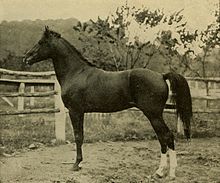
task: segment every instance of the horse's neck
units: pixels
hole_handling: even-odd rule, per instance
[[[78,54],[79,53],[74,52],[74,50],[69,46],[65,44],[61,44],[57,49],[55,55],[54,53],[53,61],[55,72],[58,80],[61,85],[65,82],[67,78],[66,77],[70,72],[72,76],[73,75],[80,70],[84,68],[86,64]]]

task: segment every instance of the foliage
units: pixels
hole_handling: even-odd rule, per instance
[[[46,62],[42,64],[43,63],[38,63],[32,66],[31,67],[24,64],[23,61],[23,57],[21,56],[17,56],[14,52],[8,51],[8,55],[6,55],[6,57],[1,59],[0,62],[0,68],[5,68],[5,69],[21,71],[46,71],[53,70],[53,65],[51,61]]]
[[[98,63],[100,67],[112,65],[108,70],[112,70],[115,65],[115,70],[131,69],[135,67],[148,67],[154,56],[158,57],[158,55],[162,56],[165,60],[164,65],[168,65],[169,70],[178,72],[183,74],[186,73],[196,76],[202,76],[198,73],[202,70],[197,63],[197,68],[193,68],[195,56],[198,56],[202,51],[198,43],[198,37],[202,35],[198,30],[191,31],[187,30],[187,22],[182,14],[182,10],[170,14],[166,14],[161,10],[157,10],[153,11],[145,8],[137,9],[134,7],[131,8],[126,5],[117,9],[115,13],[112,16],[105,19],[98,18],[96,22],[92,21],[85,23],[78,22],[78,25],[73,27],[75,31],[80,34],[81,41],[88,44],[83,48],[88,54],[86,55],[93,55],[93,62]],[[89,46],[89,42],[93,42]],[[97,44],[97,48],[93,46]]]
[[[135,15],[134,15],[136,22],[135,21],[133,26],[138,27],[134,25],[138,23],[140,29],[145,30],[143,31],[137,31],[142,33],[138,36],[142,39],[139,39],[144,42],[148,41],[152,44],[155,45],[155,49],[158,50],[154,53],[158,53],[161,55],[165,58],[165,64],[169,66],[170,70],[175,71],[176,71],[181,68],[181,63],[178,58],[179,54],[177,49],[176,48],[177,45],[180,45],[181,40],[180,33],[185,31],[186,22],[182,14],[181,15],[182,10],[175,12],[174,13],[165,15],[164,11],[158,10],[152,11],[148,9],[142,8],[144,9],[138,9]]]
[[[1,61],[0,59],[0,68],[6,68],[12,70],[24,70],[24,65],[22,63],[22,57],[20,56],[16,56],[15,53],[8,51],[8,55],[7,55],[5,59],[4,57]]]
[[[105,20],[98,17],[98,20],[95,22],[91,20],[89,24],[87,23],[83,23],[79,22],[78,25],[73,27],[75,31],[80,32],[84,41],[91,39],[95,40],[98,46],[98,52],[103,54],[107,56],[109,62],[107,63],[102,62],[104,66],[106,64],[114,65],[116,70],[132,69],[138,65],[142,65],[140,66],[143,67],[143,62],[142,64],[140,60],[143,55],[143,51],[146,46],[148,46],[148,43],[142,43],[137,40],[134,43],[128,42],[128,36],[126,33],[129,25],[129,21],[127,21],[129,14],[130,8],[127,6],[123,6],[117,9],[115,15],[112,15],[110,19],[108,16]],[[99,53],[97,57],[100,57]]]
[[[215,22],[214,22],[207,26],[206,30],[200,33],[199,42],[200,45],[199,45],[203,52],[201,53],[203,54],[198,55],[198,60],[202,66],[202,74],[200,74],[200,76],[205,77],[207,77],[206,68],[207,56],[209,56],[213,49],[216,48],[220,48],[220,15],[218,11],[216,11],[215,15],[216,19]]]
[[[211,53],[217,46],[219,48],[220,41],[219,40],[219,13],[217,10],[215,14],[216,19],[215,22],[208,25],[206,30],[202,31],[195,30],[193,31],[187,30],[187,22],[184,17],[181,13],[182,10],[169,15],[165,15],[162,11],[158,10],[152,11],[144,8],[138,10],[135,15],[135,19],[140,26],[140,29],[144,29],[144,31],[137,31],[142,33],[138,36],[141,37],[143,42],[150,41],[151,43],[156,45],[161,55],[168,59],[165,60],[170,67],[170,69],[175,71],[178,69],[182,68],[180,72],[184,73],[188,71],[195,76],[203,77],[207,77],[206,71],[207,69],[206,57],[211,55],[207,53]],[[193,64],[199,60],[200,66],[198,63]]]

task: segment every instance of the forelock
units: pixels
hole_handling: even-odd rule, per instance
[[[48,34],[53,36],[57,38],[60,38],[61,36],[62,35],[54,31],[50,30],[45,30],[44,35],[48,35]]]
[[[55,37],[60,38],[61,36],[62,35],[58,33],[53,31],[49,31],[51,32],[49,33]]]

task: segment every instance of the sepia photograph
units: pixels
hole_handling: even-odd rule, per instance
[[[0,0],[0,183],[220,183],[220,0],[58,0]]]

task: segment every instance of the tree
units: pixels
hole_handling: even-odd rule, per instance
[[[111,58],[111,54],[110,56],[109,51],[106,46],[106,45],[101,42],[96,38],[96,34],[97,34],[94,29],[92,21],[88,22],[84,22],[86,23],[77,22],[79,23],[75,26],[73,26],[73,28],[75,32],[75,34],[78,38],[78,39],[81,43],[81,48],[79,48],[85,57],[89,58],[89,60],[99,68],[101,68],[107,70],[115,70],[115,66],[113,62],[112,64]]]
[[[165,58],[165,65],[168,65],[171,71],[175,71],[184,65],[179,61],[179,54],[177,49],[179,45],[184,45],[184,41],[190,41],[189,37],[190,38],[194,37],[190,35],[188,31],[188,35],[183,38],[181,34],[185,32],[185,28],[187,23],[183,15],[181,15],[182,10],[169,14],[165,15],[164,11],[158,10],[152,11],[148,9],[143,8],[138,10],[134,16],[136,21],[139,25],[140,29],[144,29],[144,31],[138,31],[141,32],[140,38],[141,36],[143,42],[149,41],[154,46],[154,50],[153,54],[158,53]],[[187,56],[188,52],[187,54],[184,56]],[[148,57],[148,59],[150,58],[152,57]],[[187,59],[184,60],[187,61]]]
[[[14,70],[22,70],[24,69],[24,65],[22,64],[23,62],[22,63],[22,58],[21,56],[17,56],[14,52],[8,50],[4,50],[8,52],[8,53],[4,59],[3,57],[0,61],[0,68],[2,68]]]
[[[144,48],[150,44],[148,43],[143,43],[139,42],[138,38],[133,42],[129,42],[127,31],[130,23],[129,19],[132,9],[126,5],[117,9],[114,15],[111,16],[111,18],[102,19],[98,17],[98,21],[92,21],[92,20],[88,23],[83,23],[79,22],[78,25],[73,27],[75,31],[78,31],[82,35],[80,39],[84,42],[90,41],[95,39],[97,41],[99,57],[102,56],[108,57],[110,61],[110,65],[114,65],[116,70],[132,69],[132,68],[140,66],[142,67],[147,64],[143,64],[144,59],[140,60],[143,56]],[[99,58],[96,59],[100,60]],[[87,47],[89,46],[84,46]]]
[[[182,14],[181,16],[182,10],[173,13],[169,15],[166,15],[160,10],[151,11],[147,9],[143,8],[136,11],[134,15],[136,21],[140,26],[140,28],[146,31],[138,30],[140,32],[139,37],[143,37],[141,41],[143,42],[150,41],[151,44],[157,46],[158,50],[166,59],[166,61],[170,68],[170,70],[176,70],[177,68],[181,69],[182,74],[189,72],[195,76],[202,77],[207,77],[206,68],[207,58],[215,47],[219,46],[220,42],[219,39],[220,35],[219,24],[220,26],[219,17],[219,11],[216,11],[215,14],[216,20],[212,24],[208,25],[206,30],[200,32],[197,30],[191,31],[187,30],[187,22]],[[198,62],[203,66],[201,67],[195,64],[192,64]],[[197,67],[193,66],[196,65]]]
[[[154,10],[154,11],[144,8],[138,9],[129,7],[127,5],[118,8],[114,15],[105,19],[100,19],[84,24],[80,23],[74,29],[78,31],[82,36],[83,41],[88,44],[89,40],[93,40],[91,45],[85,49],[91,49],[98,45],[92,54],[97,53],[96,57],[99,63],[100,57],[105,58],[105,62],[103,65],[108,62],[115,67],[115,70],[131,69],[135,67],[148,67],[149,64],[154,56],[159,54],[162,55],[165,60],[164,65],[167,65],[171,71],[175,71],[184,74],[201,77],[206,77],[206,59],[210,52],[219,41],[219,28],[215,27],[219,24],[219,18],[218,18],[215,24],[209,25],[205,31],[200,32],[197,30],[189,30],[186,19],[182,14],[182,10],[170,14],[166,14],[161,10]],[[218,11],[215,17],[219,17]],[[201,63],[202,67],[198,67],[199,63]],[[93,44],[95,42],[98,44]]]
[[[207,26],[206,30],[202,31],[200,34],[198,42],[199,42],[199,45],[203,52],[202,53],[197,55],[197,61],[201,64],[202,68],[202,73],[199,75],[205,78],[209,76],[206,69],[208,55],[209,57],[211,53],[214,48],[220,48],[220,16],[219,11],[216,11],[215,13],[216,21]],[[206,94],[209,95],[209,91],[208,82],[205,82],[206,86]]]
[[[220,48],[220,20],[219,11],[215,11],[215,21],[209,25],[208,24],[205,30],[198,32],[198,29],[193,32],[186,31],[184,27],[184,29],[178,31],[178,32],[180,36],[180,40],[175,46],[178,53],[180,53],[180,59],[181,63],[185,68],[184,72],[185,71],[189,70],[193,74],[198,77],[205,78],[210,76],[210,73],[208,73],[208,61],[207,59],[211,54],[214,48]],[[209,95],[209,91],[208,82],[204,80],[206,88],[206,94]]]

